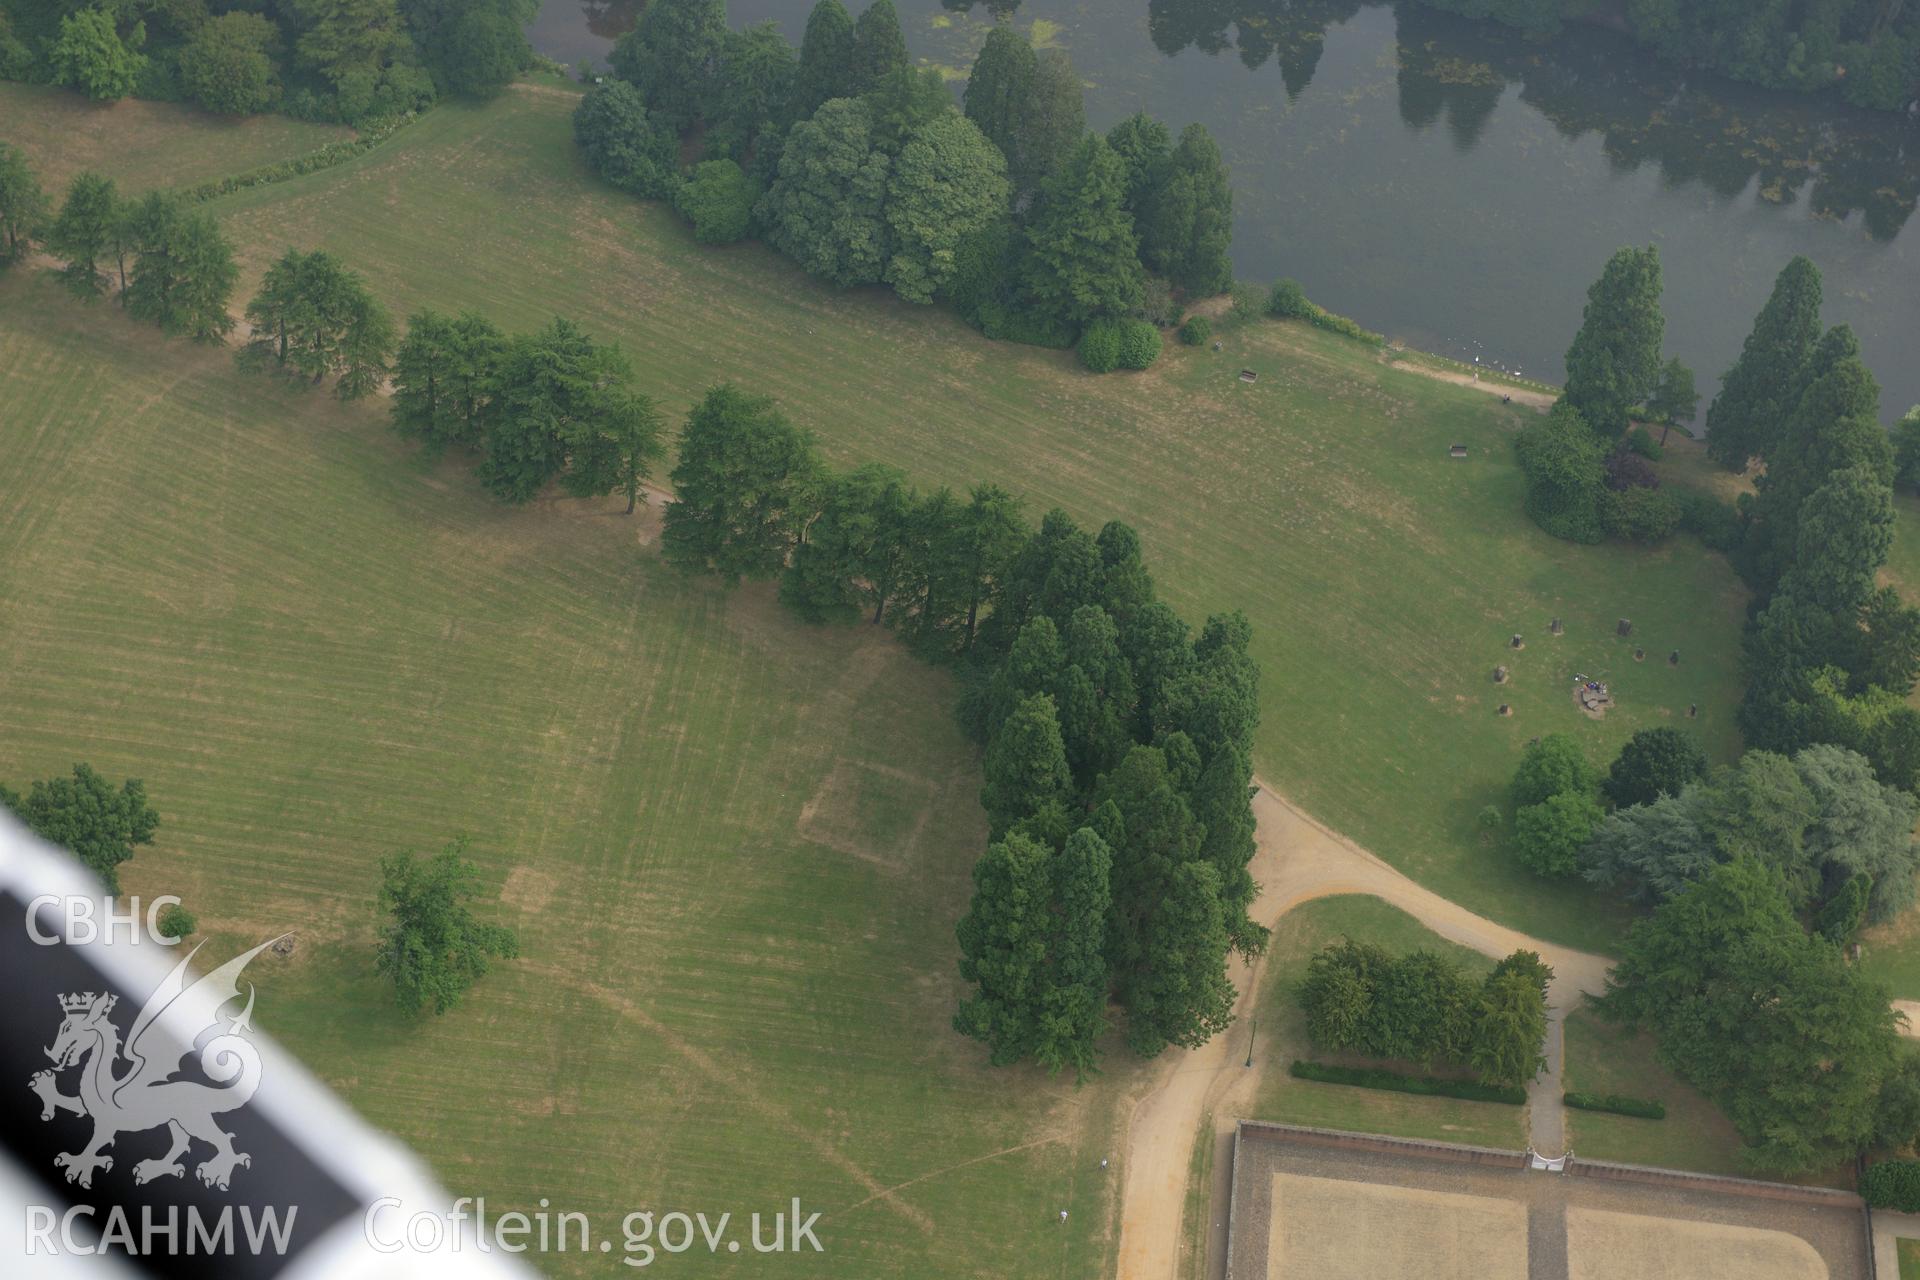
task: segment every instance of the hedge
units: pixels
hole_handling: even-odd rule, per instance
[[[1308,299],[1298,282],[1284,278],[1272,286],[1266,306],[1268,315],[1283,319],[1292,318],[1305,320],[1315,327],[1377,346],[1386,346],[1385,336],[1368,330],[1352,320],[1329,311]]]
[[[1487,1084],[1475,1081],[1412,1076],[1382,1068],[1346,1067],[1295,1059],[1289,1071],[1294,1077],[1306,1080],[1430,1096],[1444,1096],[1473,1101],[1521,1105],[1526,1103],[1526,1091],[1521,1087]]]
[[[1881,1161],[1870,1166],[1861,1180],[1860,1193],[1869,1205],[1875,1208],[1890,1208],[1902,1212],[1920,1212],[1920,1161],[1906,1160]]]
[[[1589,1111],[1604,1112],[1654,1120],[1665,1119],[1665,1108],[1661,1101],[1613,1094],[1603,1095],[1584,1092],[1566,1092],[1562,1098],[1566,1106]]]
[[[366,153],[388,140],[403,127],[418,118],[417,113],[410,112],[375,122],[360,130],[354,138],[334,142],[292,159],[261,167],[187,189],[182,196],[188,202],[204,202],[236,191],[285,181],[339,165]]]

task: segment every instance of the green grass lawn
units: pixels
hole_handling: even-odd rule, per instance
[[[1899,1280],[1920,1280],[1920,1240],[1902,1238],[1897,1241],[1897,1252],[1899,1267]]]
[[[311,124],[271,115],[230,119],[188,106],[128,99],[112,103],[94,103],[77,91],[33,86],[0,80],[0,141],[21,146],[50,196],[57,202],[72,175],[94,168],[115,178],[124,191],[187,186],[301,154],[334,140],[353,137],[353,131],[343,126]]]
[[[1492,959],[1439,937],[1405,913],[1373,896],[1349,895],[1308,901],[1287,914],[1277,925],[1260,976],[1256,1053],[1265,1064],[1261,1084],[1248,1118],[1515,1149],[1526,1147],[1525,1107],[1420,1096],[1300,1080],[1287,1073],[1294,1058],[1322,1058],[1307,1041],[1304,1016],[1294,994],[1313,953],[1345,936],[1377,944],[1398,955],[1422,948],[1454,958],[1476,979],[1493,969]],[[1248,1031],[1235,1028],[1243,1040]]]
[[[1781,1180],[1777,1174],[1757,1173],[1737,1159],[1742,1143],[1734,1127],[1714,1104],[1659,1063],[1652,1037],[1614,1027],[1584,1009],[1576,1009],[1566,1019],[1564,1077],[1566,1090],[1657,1099],[1667,1107],[1664,1120],[1651,1120],[1568,1108],[1566,1118],[1570,1148],[1583,1157],[1738,1176]],[[1846,1167],[1783,1180],[1809,1184],[1852,1187],[1851,1172]]]
[[[1571,1011],[1565,1023],[1565,1089],[1655,1099],[1666,1105],[1667,1118],[1655,1121],[1568,1108],[1566,1116],[1570,1147],[1584,1157],[1753,1177],[1735,1158],[1742,1142],[1731,1124],[1710,1101],[1677,1078],[1656,1060],[1653,1038],[1613,1027],[1584,1009]]]
[[[258,1019],[371,1119],[429,1155],[451,1191],[530,1210],[538,1197],[616,1222],[630,1208],[763,1212],[796,1196],[821,1211],[825,1255],[788,1258],[782,1271],[814,1276],[1110,1275],[1118,1147],[1119,1101],[1143,1076],[1125,1055],[1085,1088],[1031,1071],[997,1071],[948,1025],[959,992],[953,931],[985,833],[977,766],[952,719],[953,685],[878,632],[797,625],[762,588],[731,592],[669,574],[650,545],[658,518],[609,503],[550,502],[511,512],[483,498],[460,465],[425,466],[390,436],[381,413],[236,372],[231,352],[168,341],[105,304],[75,304],[42,275],[0,277],[0,708],[0,777],[18,785],[87,759],[112,777],[142,776],[164,823],[122,874],[127,893],[181,895],[219,956],[292,929],[295,955],[249,970],[261,987]],[[499,965],[450,1016],[407,1021],[371,968],[378,858],[402,848],[432,851],[467,831],[497,917],[519,928],[525,956]],[[915,817],[904,829],[875,797],[909,796]],[[604,1274],[605,1263],[548,1256],[555,1271]]]
[[[1556,543],[1525,521],[1508,436],[1525,419],[1488,396],[1391,368],[1365,347],[1300,326],[1264,323],[1225,337],[1223,352],[1175,347],[1147,374],[1092,378],[1068,355],[987,342],[943,313],[872,291],[834,292],[759,247],[701,248],[667,210],[608,191],[582,170],[568,138],[569,91],[530,85],[487,105],[438,108],[384,147],[339,169],[228,197],[214,206],[241,247],[250,280],[286,245],[333,247],[367,274],[394,309],[477,307],[509,327],[533,327],[562,312],[633,352],[646,386],[676,415],[711,383],[728,377],[777,397],[840,464],[872,458],[899,464],[924,486],[995,480],[1025,494],[1035,514],[1056,503],[1091,523],[1118,516],[1138,526],[1164,593],[1191,618],[1238,606],[1254,620],[1265,716],[1256,747],[1261,773],[1324,820],[1473,909],[1556,939],[1600,949],[1613,943],[1623,915],[1582,888],[1541,886],[1477,840],[1472,816],[1499,796],[1526,739],[1553,730],[1576,732],[1603,761],[1634,728],[1679,721],[1689,703],[1703,708],[1695,727],[1717,757],[1734,751],[1735,642],[1743,595],[1726,566],[1685,540],[1654,552]],[[1575,672],[1609,679],[1621,704],[1603,723],[1581,717],[1569,693]],[[1511,684],[1495,688],[1489,674],[1501,662],[1513,667]],[[1634,642],[1614,636],[1620,617],[1634,620]],[[1448,459],[1452,442],[1470,445],[1469,461]]]

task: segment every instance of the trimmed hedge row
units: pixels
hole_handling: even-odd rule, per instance
[[[1880,1161],[1869,1166],[1861,1180],[1860,1193],[1869,1205],[1875,1208],[1889,1208],[1902,1212],[1920,1212],[1920,1161],[1908,1160]]]
[[[1613,1113],[1632,1117],[1657,1120],[1665,1118],[1664,1104],[1658,1100],[1611,1094],[1603,1095],[1577,1091],[1564,1093],[1563,1099],[1566,1106],[1589,1111]]]
[[[1295,318],[1304,320],[1316,327],[1376,346],[1386,346],[1385,336],[1368,330],[1351,319],[1331,312],[1308,299],[1298,281],[1283,279],[1274,284],[1270,292],[1267,307],[1268,314],[1278,318]]]
[[[182,195],[185,200],[192,203],[204,202],[239,190],[269,185],[337,166],[366,153],[385,142],[406,125],[418,118],[418,113],[408,112],[375,122],[360,130],[354,138],[336,141],[292,159],[260,167],[187,189]]]
[[[1295,1059],[1289,1071],[1294,1077],[1306,1080],[1430,1096],[1446,1096],[1472,1101],[1522,1105],[1526,1102],[1526,1091],[1521,1087],[1487,1084],[1475,1081],[1412,1076],[1382,1068],[1346,1067]]]

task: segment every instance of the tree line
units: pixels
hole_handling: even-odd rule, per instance
[[[499,91],[534,58],[523,29],[539,10],[537,0],[266,0],[257,7],[231,8],[201,0],[0,0],[0,78],[73,86],[97,102],[127,97],[190,102],[221,114],[244,115],[277,109],[297,118],[355,123],[425,108],[440,94],[485,95]]]
[[[729,581],[778,579],[780,598],[808,620],[856,619],[892,627],[928,659],[956,664],[962,679],[961,721],[984,749],[983,801],[991,842],[974,869],[974,899],[958,928],[962,974],[974,989],[954,1018],[957,1029],[986,1043],[996,1065],[1028,1060],[1083,1072],[1094,1068],[1111,1001],[1125,1011],[1127,1044],[1141,1054],[1202,1042],[1231,1021],[1228,952],[1257,952],[1266,932],[1252,921],[1251,735],[1257,719],[1257,669],[1248,654],[1249,628],[1239,613],[1210,618],[1197,636],[1155,593],[1133,530],[1113,521],[1092,535],[1059,510],[1031,528],[1014,497],[992,485],[919,493],[896,469],[870,464],[837,474],[820,461],[814,439],[765,398],[726,384],[711,389],[686,418],[660,544],[669,564]]]
[[[1198,635],[1156,596],[1135,532],[1117,521],[1090,535],[1059,510],[1031,528],[1014,496],[994,485],[922,493],[897,469],[873,463],[836,473],[770,399],[726,384],[708,390],[682,426],[660,545],[669,564],[694,575],[778,581],[780,599],[807,621],[887,625],[928,660],[956,665],[965,691],[959,716],[984,751],[983,801],[992,839],[976,870],[974,901],[959,928],[963,975],[976,986],[955,1025],[989,1044],[993,1060],[1093,1069],[1110,1002],[1125,1011],[1128,1046],[1143,1054],[1202,1042],[1231,1021],[1228,952],[1257,953],[1267,936],[1246,914],[1254,894],[1251,742],[1259,711],[1248,623],[1238,612],[1209,618]],[[247,311],[253,334],[240,358],[310,384],[334,376],[337,396],[364,395],[390,376],[392,426],[436,453],[454,446],[478,454],[477,477],[500,500],[524,503],[554,481],[575,497],[624,492],[631,512],[660,452],[658,411],[633,387],[631,362],[561,318],[535,334],[505,335],[479,314],[416,313],[388,361],[393,326],[362,280],[327,252],[291,250],[272,266]]]
[[[731,31],[722,0],[656,0],[614,50],[614,79],[590,90],[575,115],[575,136],[589,164],[612,184],[647,198],[670,200],[705,242],[722,243],[755,234],[815,275],[843,286],[884,284],[912,302],[945,302],[990,336],[1064,347],[1096,331],[1094,367],[1136,367],[1152,358],[1139,327],[1176,322],[1175,297],[1211,296],[1228,288],[1232,196],[1220,150],[1201,125],[1189,125],[1180,135],[1140,113],[1103,136],[1086,132],[1081,83],[1062,52],[1040,50],[1006,24],[991,30],[957,108],[938,72],[912,68],[892,0],[876,0],[854,20],[839,0],[818,0],[796,52],[769,23]],[[703,159],[683,175],[680,150],[697,133]]]
[[[231,245],[209,213],[193,208],[171,193],[156,190],[136,199],[119,195],[112,179],[82,172],[72,180],[57,215],[20,150],[0,141],[0,271],[25,257],[36,244],[66,261],[59,274],[63,283],[80,297],[93,298],[112,291],[131,316],[158,324],[168,334],[218,342],[234,325],[226,307],[238,278]]]
[[[1485,1084],[1523,1085],[1545,1067],[1542,1045],[1547,1031],[1547,990],[1554,973],[1535,952],[1518,950],[1499,961],[1485,979],[1476,984],[1454,960],[1423,949],[1396,958],[1378,945],[1347,939],[1328,945],[1311,958],[1296,993],[1310,1040],[1319,1050],[1418,1063],[1428,1070],[1436,1064],[1473,1070]]]

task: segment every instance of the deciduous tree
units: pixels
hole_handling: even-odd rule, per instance
[[[47,54],[56,83],[76,86],[96,101],[115,101],[131,93],[147,60],[120,38],[113,15],[103,8],[83,8],[60,19],[59,36]]]
[[[929,304],[954,275],[959,245],[1004,213],[1010,192],[1001,155],[971,122],[949,109],[912,132],[891,169],[885,210],[892,248],[883,277],[904,299]]]
[[[1670,726],[1636,731],[1613,762],[1601,788],[1609,802],[1617,808],[1650,803],[1662,794],[1677,795],[1689,784],[1705,776],[1709,764],[1704,751],[1690,734]]]
[[[512,928],[478,921],[468,903],[481,894],[479,870],[466,858],[468,840],[460,836],[432,859],[418,860],[408,851],[382,859],[379,908],[389,918],[381,929],[376,954],[376,971],[393,979],[399,1006],[410,1015],[430,1007],[437,1016],[448,1012],[482,975],[486,975],[494,958],[516,958],[519,954],[518,936]]]
[[[662,549],[668,561],[687,571],[714,573],[727,580],[774,577],[783,570],[804,525],[817,510],[822,471],[811,436],[788,422],[769,398],[748,395],[729,383],[712,388],[691,412],[681,434],[678,461],[671,477],[677,497],[665,508]]]
[[[68,261],[61,273],[63,279],[76,293],[89,297],[99,294],[102,283],[98,261],[108,252],[121,211],[112,179],[84,171],[72,180],[58,217],[47,231],[46,242],[49,251]]]
[[[1597,1007],[1607,1019],[1653,1032],[1663,1064],[1714,1100],[1748,1142],[1747,1159],[1756,1168],[1779,1173],[1801,1172],[1852,1157],[1874,1137],[1880,1086],[1893,1075],[1900,1055],[1887,991],[1848,966],[1834,947],[1801,928],[1774,873],[1750,859],[1723,865],[1634,925]]]
[[[138,256],[123,298],[131,315],[154,322],[168,333],[218,343],[234,325],[227,308],[238,274],[230,245],[209,213],[184,211],[174,197],[156,192],[143,197],[131,215]]]
[[[470,310],[451,317],[427,309],[409,318],[407,334],[397,349],[393,364],[392,425],[404,437],[421,439],[431,452],[437,453],[452,444],[473,445],[480,443],[487,409],[495,393],[506,339],[490,321]]]
[[[49,213],[47,198],[21,150],[9,144],[0,141],[0,238],[0,268],[24,256],[34,237],[41,233]]]
[[[34,781],[24,798],[0,785],[0,807],[6,808],[39,837],[68,850],[99,878],[109,893],[118,895],[117,867],[134,855],[135,846],[151,843],[159,824],[159,816],[148,802],[142,781],[128,778],[116,791],[90,764],[75,763],[71,777]]]
[[[279,42],[279,32],[263,14],[237,10],[210,19],[193,34],[179,53],[179,69],[182,86],[193,100],[212,112],[229,115],[248,115],[266,111],[278,101],[281,92],[268,50]]]
[[[590,89],[573,113],[574,136],[588,165],[614,186],[651,200],[671,195],[677,181],[678,142],[673,132],[650,115],[638,90],[623,80],[612,80]]]
[[[879,282],[891,253],[890,232],[884,213],[891,158],[874,144],[869,106],[859,99],[833,99],[791,131],[781,155],[778,176],[755,212],[772,244],[812,273],[844,286]]]

